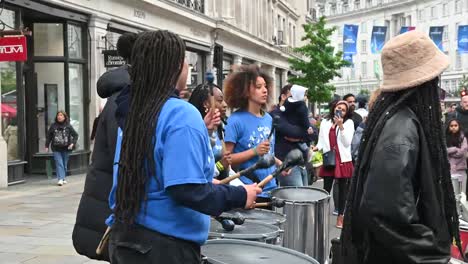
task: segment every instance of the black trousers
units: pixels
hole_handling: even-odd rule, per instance
[[[112,228],[109,239],[109,248],[110,260],[112,264],[157,264],[161,263],[188,264],[200,264],[201,260],[200,251],[200,247],[198,244],[162,234],[138,225],[129,227],[115,223]]]
[[[324,181],[324,187],[323,187],[329,194],[331,190],[333,185],[333,182],[336,181],[338,185],[338,204],[334,204],[336,205],[334,206],[338,208],[338,213],[339,215],[343,215],[348,191],[349,183],[349,179],[345,178],[341,178],[327,177],[323,177]]]

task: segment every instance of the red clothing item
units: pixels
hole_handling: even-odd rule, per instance
[[[322,166],[319,172],[319,176],[322,177],[348,178],[351,178],[353,173],[354,167],[352,162],[346,162],[342,163],[338,146],[337,141],[336,128],[331,127],[329,134],[330,148],[335,150],[336,161],[336,165],[337,164],[334,169],[327,169]]]

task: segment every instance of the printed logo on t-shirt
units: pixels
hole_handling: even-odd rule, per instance
[[[258,126],[256,130],[252,131],[248,141],[248,147],[251,148],[256,146],[268,139],[269,134],[271,130],[268,126]]]

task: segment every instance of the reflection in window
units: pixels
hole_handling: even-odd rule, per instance
[[[204,82],[203,71],[203,59],[201,55],[197,53],[189,51],[186,51],[186,58],[189,65],[189,77],[187,81],[187,85],[189,89],[193,89],[198,85],[203,83]]]
[[[72,58],[82,58],[82,31],[81,27],[73,25],[68,25],[68,39],[69,57]]]
[[[84,149],[84,141],[85,143],[84,134],[84,121],[85,123],[84,115],[84,111],[83,104],[84,106],[83,97],[83,65],[79,64],[69,64],[69,98],[70,110],[69,115],[70,119],[70,123],[78,134],[79,136],[77,144],[76,149]]]
[[[33,27],[34,49],[34,56],[63,56],[64,52],[63,29],[63,24],[55,23],[35,23]]]
[[[1,93],[1,108],[2,134],[7,144],[7,157],[8,161],[22,159],[19,155],[18,144],[17,108],[16,74],[16,62],[0,62]]]

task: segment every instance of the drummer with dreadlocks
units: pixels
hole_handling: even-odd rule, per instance
[[[161,31],[141,33],[135,43],[132,52],[130,76],[132,85],[127,98],[119,98],[117,113],[127,113],[118,120],[119,127],[116,146],[113,185],[109,200],[113,214],[108,218],[107,223],[111,228],[109,239],[109,252],[111,263],[115,264],[126,263],[148,263],[200,264],[200,246],[207,240],[210,221],[209,215],[218,215],[233,208],[251,208],[257,195],[262,190],[254,185],[246,185],[237,187],[212,183],[215,165],[207,129],[198,110],[190,104],[178,98],[175,89],[178,79],[182,84],[181,76],[187,76],[188,66],[184,63],[185,51],[185,42],[173,32]]]
[[[416,31],[412,31],[393,38],[385,45],[381,57],[384,75],[382,93],[378,98],[369,116],[359,151],[359,156],[348,198],[344,221],[344,227],[341,237],[343,254],[347,263],[371,264],[402,263],[448,263],[450,259],[450,247],[454,239],[459,247],[459,224],[444,139],[439,98],[439,76],[449,65],[449,58],[440,51],[426,34]],[[354,261],[350,259],[352,255],[356,256]]]

